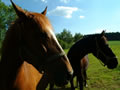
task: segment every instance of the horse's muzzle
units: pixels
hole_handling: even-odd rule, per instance
[[[62,76],[65,78],[57,78],[56,83],[55,81],[56,86],[62,87],[63,86],[67,84],[68,84],[71,79],[73,75],[73,70],[72,72],[68,72],[65,76]]]
[[[115,59],[111,59],[112,62],[109,62],[107,65],[107,66],[109,69],[113,69],[117,67],[118,63],[118,62],[116,58]]]

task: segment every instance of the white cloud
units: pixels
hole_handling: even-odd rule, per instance
[[[84,16],[80,16],[80,19],[84,19],[86,17]]]
[[[76,7],[69,7],[61,6],[57,6],[57,7],[49,12],[48,13],[49,15],[62,16],[66,18],[71,18],[73,13],[74,12],[78,10],[78,8]]]
[[[64,3],[67,3],[71,0],[59,0]]]
[[[41,0],[42,2],[47,3],[47,0]]]

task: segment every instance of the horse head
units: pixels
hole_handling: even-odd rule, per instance
[[[108,65],[106,66],[110,69],[114,69],[113,68],[117,67],[118,62],[116,57],[111,48],[110,48],[106,38],[104,34],[105,34],[105,31],[102,32],[102,33],[98,35],[98,34],[94,36],[94,40],[95,44],[94,49],[94,53],[93,54],[104,63],[104,66]]]
[[[11,2],[16,13],[18,17],[18,18],[12,26],[11,28],[13,28],[16,33],[16,39],[18,40],[19,50],[19,54],[22,60],[24,60],[33,65],[36,69],[45,73],[48,73],[53,79],[57,86],[58,85],[62,85],[67,84],[67,83],[71,76],[73,72],[72,68],[66,55],[64,51],[58,42],[56,37],[53,31],[52,25],[50,23],[46,16],[47,10],[47,6],[45,9],[42,13],[38,13],[30,12],[24,10],[13,3],[12,0],[11,1]]]

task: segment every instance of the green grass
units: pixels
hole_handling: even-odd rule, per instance
[[[85,88],[85,90],[120,90],[120,41],[109,41],[110,48],[112,48],[113,52],[114,52],[118,59],[119,64],[117,68],[112,70],[111,70],[106,67],[102,66],[98,59],[96,58],[91,54],[89,54],[89,66],[87,72],[89,80],[87,80],[88,84],[88,88]],[[56,86],[54,90],[66,90],[70,90],[70,84],[68,84],[65,89],[61,88],[63,89],[60,88],[58,89]],[[69,50],[65,50],[66,53]],[[74,89],[77,90],[79,90],[79,88]],[[75,82],[76,78],[75,80],[74,78],[74,84]],[[45,89],[48,90],[48,89],[49,88]]]

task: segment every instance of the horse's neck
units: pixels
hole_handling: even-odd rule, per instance
[[[3,42],[2,51],[2,55],[1,59],[3,59],[0,61],[4,62],[8,62],[11,63],[9,62],[13,63],[15,58],[16,59],[17,59],[19,55],[19,40],[18,42],[17,36],[14,29],[13,30],[11,29],[7,31],[6,36]]]
[[[86,38],[87,39],[83,39],[77,42],[74,47],[76,48],[77,53],[79,53],[79,58],[81,59],[86,55],[90,53],[92,53],[93,46],[93,42],[92,42]]]
[[[91,52],[91,48],[90,50],[91,46],[90,48],[91,44],[89,42],[85,41],[80,43],[79,42],[79,46],[80,50],[79,49],[81,58],[82,60],[82,56],[83,57],[87,54]]]
[[[82,53],[81,56],[82,58],[86,55],[90,53],[94,53],[93,52],[96,47],[96,42],[94,41],[94,37],[88,37],[86,38],[82,40],[81,39],[80,46],[81,50],[79,51]]]
[[[18,69],[22,63],[22,60],[20,60],[19,51],[18,39],[17,41],[16,38],[14,34],[16,33],[11,34],[9,30],[6,35],[5,40],[3,42],[2,53],[1,60],[0,64],[1,62],[1,68],[0,72],[4,74],[2,75],[6,75],[2,77],[7,78],[11,79],[10,80],[15,77],[16,73]]]

